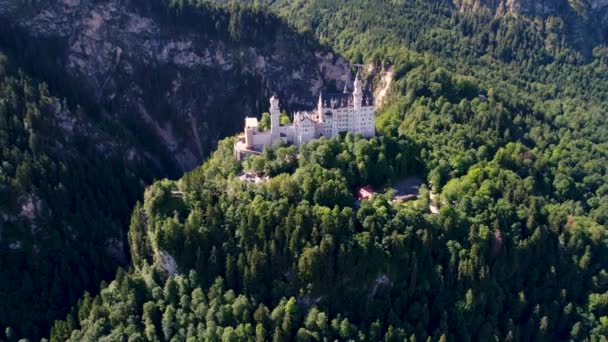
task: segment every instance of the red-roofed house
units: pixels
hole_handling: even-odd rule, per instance
[[[360,201],[371,199],[375,193],[373,188],[369,185],[367,185],[365,186],[360,188],[357,193],[357,199]]]

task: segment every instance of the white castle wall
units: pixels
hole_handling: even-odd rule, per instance
[[[259,132],[257,118],[246,118],[245,133],[235,145],[235,155],[240,156],[242,152],[260,152],[265,145],[269,145],[281,141],[300,146],[316,138],[323,136],[330,138],[342,132],[351,132],[369,138],[375,136],[374,115],[375,109],[368,97],[363,107],[363,98],[362,83],[358,76],[354,84],[355,88],[351,97],[347,98],[345,93],[328,101],[331,107],[324,106],[323,98],[320,96],[317,110],[313,112],[298,113],[294,114],[294,121],[292,125],[281,126],[279,122],[279,100],[273,96],[270,100],[271,128],[268,132]]]

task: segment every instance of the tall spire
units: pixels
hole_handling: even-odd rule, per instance
[[[323,103],[322,92],[320,92],[319,97],[318,105],[317,110],[317,116],[320,122],[324,122],[325,120],[325,118],[323,110]]]
[[[280,139],[280,113],[279,100],[274,94],[270,100],[270,105],[271,127],[271,141],[273,144]]]
[[[353,94],[354,106],[355,110],[359,111],[361,109],[363,97],[362,82],[359,76],[359,72],[358,71],[354,82],[354,89]]]
[[[348,94],[348,85],[345,81],[345,83],[343,91],[344,94]]]
[[[359,72],[358,70],[354,83],[354,93],[357,94],[362,94],[362,82],[360,78]]]

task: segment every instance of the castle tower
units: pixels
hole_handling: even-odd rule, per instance
[[[323,109],[323,104],[322,93],[320,93],[317,107],[317,115],[319,122],[325,122],[325,115]]]
[[[245,126],[245,140],[246,148],[248,149],[252,149],[253,147],[253,136],[254,132],[252,127]]]
[[[359,112],[361,110],[363,98],[362,83],[362,82],[359,76],[359,73],[357,73],[356,78],[354,82],[354,90],[353,94],[354,106],[355,111]]]
[[[360,133],[365,134],[362,131],[361,123],[363,114],[362,111],[363,93],[362,86],[362,82],[359,76],[359,73],[357,73],[354,83],[353,100],[353,104],[354,110],[352,118],[352,125],[351,127],[355,133]]]
[[[280,139],[280,113],[279,102],[278,98],[273,95],[270,99],[270,110],[269,110],[271,118],[271,143],[275,144],[274,143]]]

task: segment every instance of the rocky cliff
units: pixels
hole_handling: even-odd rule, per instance
[[[281,21],[266,13],[248,14],[238,10],[233,13],[208,7],[185,10],[171,9],[160,0],[148,1],[104,1],[66,0],[40,1],[27,6],[16,0],[0,0],[0,22],[5,33],[4,44],[18,46],[28,61],[34,53],[45,60],[34,59],[29,66],[51,82],[56,79],[59,88],[68,88],[80,98],[99,106],[101,113],[125,129],[125,134],[135,137],[136,157],[153,160],[157,164],[170,164],[178,173],[196,167],[213,147],[218,138],[236,133],[242,125],[242,118],[267,109],[266,98],[273,92],[278,93],[284,105],[294,107],[313,105],[314,95],[326,84],[340,85],[349,80],[349,66],[344,60],[318,45],[311,39],[297,34]]]

